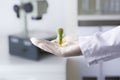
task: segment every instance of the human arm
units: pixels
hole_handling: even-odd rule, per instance
[[[103,62],[118,58],[120,57],[120,37],[119,39],[120,31],[120,26],[117,27],[105,32],[98,32],[95,34],[91,36],[85,37],[83,38],[79,37],[79,44],[82,52],[85,57],[85,58],[89,64],[90,65],[96,64],[102,61]]]
[[[120,26],[119,26],[115,28],[105,32],[99,32],[93,35],[89,36],[79,37],[79,40],[78,37],[65,37],[66,42],[64,43],[63,47],[59,47],[56,43],[56,41],[50,42],[50,41],[33,38],[31,40],[33,44],[42,49],[58,56],[62,56],[66,57],[75,56],[84,55],[86,60],[87,60],[88,64],[91,65],[96,64],[102,61],[103,62],[108,61],[113,59],[118,58],[120,57],[120,37],[119,39],[120,31]]]
[[[31,38],[32,43],[36,46],[46,51],[58,56],[66,57],[77,56],[82,55],[78,42],[79,42],[78,39],[78,37],[74,36],[67,36],[63,38],[63,41],[62,46],[59,46],[57,42],[57,39],[55,40],[50,41],[36,38]]]

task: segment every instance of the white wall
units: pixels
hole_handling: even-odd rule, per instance
[[[13,0],[2,0],[0,4],[0,35],[5,35],[9,33],[11,33],[18,32],[20,28],[20,24],[18,19],[14,16],[13,8],[12,7],[14,3],[17,3]]]
[[[82,35],[86,35],[91,34],[99,30],[99,28],[97,27],[82,27],[78,28],[76,20],[77,18],[76,6],[77,1],[71,0],[72,1],[66,0],[67,1],[61,0],[47,0],[49,5],[48,10],[48,12],[44,15],[42,20],[37,20],[39,21],[32,20],[28,15],[28,27],[31,31],[32,29],[39,30],[48,30],[55,31],[57,27],[61,26],[66,27],[65,29],[68,34],[73,33],[77,33],[78,30],[79,32],[79,34]],[[14,33],[16,33],[22,30],[21,21],[21,20],[17,18],[15,12],[13,10],[13,6],[14,4],[18,4],[19,2],[19,0],[3,0],[0,4],[0,35],[6,35]],[[105,30],[110,29],[107,26],[107,29],[105,27]],[[69,1],[69,5],[68,3]],[[112,28],[111,26],[110,28]]]
[[[47,14],[44,15],[42,20],[36,21],[31,20],[29,16],[28,19],[28,26],[31,31],[31,29],[40,30],[48,30],[55,31],[57,27],[62,26],[64,26],[65,22],[64,24],[64,0],[47,0],[49,5]],[[18,20],[16,17],[16,15],[13,10],[13,5],[17,3],[18,5],[19,1],[20,0],[2,0],[0,4],[0,35],[6,35],[19,32],[22,30],[21,22],[19,18]]]
[[[47,13],[43,16],[43,19],[38,21],[34,21],[29,18],[29,27],[30,29],[34,29],[47,30],[56,31],[56,28],[61,26],[64,27],[65,25],[65,18],[64,20],[65,16],[64,13],[65,15],[65,7],[64,9],[65,5],[64,0],[47,0],[48,2],[48,7],[49,5]]]

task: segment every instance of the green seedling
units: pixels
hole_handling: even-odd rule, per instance
[[[63,40],[63,32],[64,32],[63,28],[58,28],[57,31],[58,45],[61,46],[62,46]]]

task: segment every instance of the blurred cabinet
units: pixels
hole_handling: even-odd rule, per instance
[[[99,15],[97,14],[104,15],[117,15],[115,14],[120,15],[120,0],[78,0],[78,15],[82,15],[80,14],[87,15],[96,15],[94,14]]]
[[[69,58],[67,63],[68,63],[69,66],[67,66],[67,70],[68,80],[120,80],[120,72],[119,67],[120,69],[120,63],[119,65],[120,61],[120,58],[119,58],[109,61],[104,62],[101,66],[101,64],[91,65],[93,66],[88,66],[85,58],[83,57],[85,56],[79,56],[81,57],[77,57]],[[101,73],[102,71],[102,75]]]
[[[120,0],[65,0],[66,5],[65,6],[65,22],[66,20],[65,25],[66,23],[65,28],[66,31],[65,31],[67,35],[71,34],[74,35],[78,34],[79,27],[90,26],[88,27],[93,26],[97,27],[102,26],[116,26],[120,25]]]
[[[105,25],[118,25],[120,24],[119,20],[120,22],[120,0],[78,0],[77,7],[78,11],[77,9],[78,20],[78,24],[81,26],[90,26],[94,25],[92,26]]]

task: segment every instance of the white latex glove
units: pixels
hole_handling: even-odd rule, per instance
[[[75,56],[81,55],[81,51],[79,46],[78,37],[74,36],[67,36],[63,38],[63,42],[62,46],[59,46],[57,42],[57,40],[48,41],[46,40],[34,38],[31,38],[32,43],[36,46],[46,51],[58,56],[62,56],[66,57]]]

